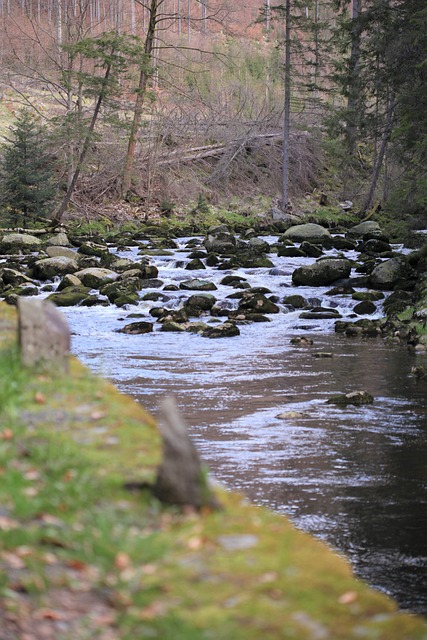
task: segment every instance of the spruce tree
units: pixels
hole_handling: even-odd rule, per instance
[[[35,221],[41,218],[48,217],[51,211],[55,194],[54,169],[53,158],[48,149],[46,132],[33,115],[26,109],[22,109],[18,116],[15,125],[11,130],[11,136],[4,148],[0,179],[1,199],[4,210],[12,214],[12,223],[17,224],[21,221],[24,227],[29,220]]]

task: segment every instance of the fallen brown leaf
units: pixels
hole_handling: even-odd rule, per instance
[[[34,396],[34,401],[38,404],[45,404],[46,402],[46,396],[41,392],[36,392]]]
[[[338,602],[341,604],[350,604],[356,601],[358,597],[357,593],[353,591],[350,591],[343,594],[338,598]]]
[[[131,566],[131,562],[130,558],[128,554],[124,552],[120,552],[116,555],[115,560],[115,567],[120,570],[123,570],[128,568]]]

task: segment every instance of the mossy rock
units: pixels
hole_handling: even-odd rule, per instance
[[[0,269],[0,277],[4,284],[14,286],[27,284],[30,285],[34,284],[33,280],[24,274],[20,271],[5,267],[7,268]]]
[[[127,292],[129,293],[122,293],[117,296],[114,301],[115,306],[121,308],[126,306],[131,305],[135,306],[139,304],[139,297],[137,293]]]
[[[273,263],[267,256],[261,255],[263,256],[259,256],[249,257],[239,260],[239,264],[244,268],[269,268],[274,267]]]
[[[68,287],[70,288],[65,289],[59,293],[54,293],[49,295],[47,299],[54,303],[57,306],[62,307],[77,306],[89,297],[89,293],[90,289],[82,287],[83,288]]]
[[[170,321],[166,321],[162,324],[161,331],[170,332],[185,332],[187,329],[186,325],[176,322],[169,320]]]
[[[153,323],[148,322],[144,321],[137,322],[131,323],[116,331],[117,333],[121,333],[133,335],[137,335],[149,333],[153,331]]]
[[[190,291],[209,291],[218,290],[215,284],[211,282],[203,280],[197,279],[186,280],[181,282],[179,286],[180,289]]]
[[[365,221],[350,228],[347,233],[346,236],[351,239],[358,238],[363,238],[367,233],[381,235],[382,231],[380,226],[377,222],[373,221]]]
[[[354,309],[352,310],[358,315],[370,315],[376,312],[377,310],[376,306],[372,301],[368,300],[364,300],[355,305]]]
[[[0,241],[0,254],[27,254],[39,250],[42,246],[40,239],[34,236],[28,234],[12,233],[3,236]]]
[[[360,406],[374,403],[374,397],[366,391],[354,391],[346,394],[338,394],[333,396],[326,401],[326,404],[334,404],[340,406],[345,406],[349,405]]]
[[[238,313],[248,311],[263,314],[279,313],[280,309],[277,305],[261,293],[248,292],[244,294],[243,298],[242,298],[238,308]]]
[[[292,275],[292,280],[295,285],[300,286],[327,286],[333,284],[336,280],[348,278],[351,272],[351,263],[349,260],[337,258],[322,259],[311,265],[300,267],[295,270]]]
[[[203,337],[212,338],[223,338],[239,336],[240,332],[238,328],[234,323],[230,322],[226,322],[219,325],[209,327],[202,331],[201,334]]]
[[[94,242],[88,241],[82,243],[78,249],[78,253],[89,256],[95,256],[100,258],[104,258],[110,255],[108,247],[105,245],[98,244]]]
[[[188,270],[201,270],[206,269],[205,265],[204,264],[200,259],[201,258],[196,257],[191,260],[186,264],[185,269]]]
[[[384,294],[382,292],[374,291],[361,291],[357,292],[353,292],[352,295],[352,299],[356,301],[378,301],[384,298]]]
[[[195,315],[199,312],[205,312],[211,310],[215,304],[217,300],[212,294],[199,294],[190,296],[184,303],[184,308],[189,316]]]
[[[304,252],[307,256],[315,258],[319,258],[322,254],[323,252],[321,247],[320,246],[307,241],[303,241],[300,246],[300,250]]]

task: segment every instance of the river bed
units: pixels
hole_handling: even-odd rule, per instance
[[[301,320],[299,311],[291,311],[282,305],[280,314],[269,315],[271,322],[239,325],[241,336],[212,340],[194,334],[161,332],[159,324],[153,333],[135,336],[116,333],[131,312],[147,315],[154,302],[142,302],[128,310],[106,307],[64,309],[73,332],[73,352],[94,371],[113,380],[121,390],[133,396],[155,414],[162,397],[174,394],[202,455],[217,478],[232,489],[239,490],[255,502],[290,516],[297,526],[325,540],[350,559],[357,574],[377,588],[395,597],[402,608],[427,613],[427,471],[427,384],[410,374],[414,363],[427,365],[426,356],[418,356],[378,338],[350,338],[334,334],[334,320]],[[313,262],[310,258],[282,258],[272,255],[277,275],[269,269],[237,269],[232,273],[247,278],[252,286],[265,286],[279,298],[296,293],[319,300],[319,305],[337,308],[344,318],[352,318],[355,303],[350,296],[326,296],[328,288],[292,287],[291,275],[295,267]],[[223,302],[233,290],[218,283],[228,272],[215,269],[187,272],[185,240],[180,240],[180,249],[172,255],[153,258],[161,280],[168,284],[197,276],[217,283],[214,295]],[[376,399],[372,405],[342,409],[324,403],[331,394],[366,389]],[[168,292],[168,307],[178,308],[189,292]],[[289,340],[296,335],[308,335],[315,341],[312,347],[292,346]],[[317,352],[332,352],[331,358],[314,358]],[[135,248],[120,255],[137,259]],[[224,304],[238,304],[229,298]]]

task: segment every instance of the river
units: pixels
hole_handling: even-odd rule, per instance
[[[297,527],[316,535],[349,558],[357,574],[377,588],[393,596],[402,608],[427,614],[427,383],[410,375],[414,363],[427,365],[427,356],[414,355],[402,347],[391,345],[378,338],[349,338],[334,333],[333,320],[301,320],[299,311],[290,311],[281,304],[281,313],[270,316],[271,322],[240,325],[241,336],[213,341],[195,334],[162,332],[157,324],[153,333],[135,336],[117,333],[129,314],[137,312],[152,320],[148,313],[153,304],[178,308],[189,292],[167,292],[168,303],[141,301],[139,306],[125,310],[112,307],[64,308],[73,333],[72,350],[82,361],[156,413],[162,396],[175,396],[202,455],[216,478],[232,489],[241,491],[255,502],[291,517]],[[271,255],[277,269],[273,276],[270,269],[239,269],[232,272],[248,279],[251,285],[268,287],[279,299],[294,293],[317,299],[324,307],[336,307],[345,318],[352,317],[355,302],[348,296],[326,296],[327,288],[292,287],[291,274],[295,267],[313,262],[310,258],[281,258]],[[166,285],[196,276],[215,282],[219,289],[212,293],[228,307],[238,302],[225,298],[236,291],[218,283],[229,272],[212,269],[190,272],[184,268],[188,260],[185,239],[179,239],[180,247],[174,254],[151,259],[159,267],[159,277]],[[376,399],[372,405],[340,409],[324,402],[331,394],[366,389]],[[292,346],[292,336],[308,335],[315,341],[312,347]],[[135,247],[118,255],[138,259]],[[331,352],[334,357],[314,358],[317,352]]]

